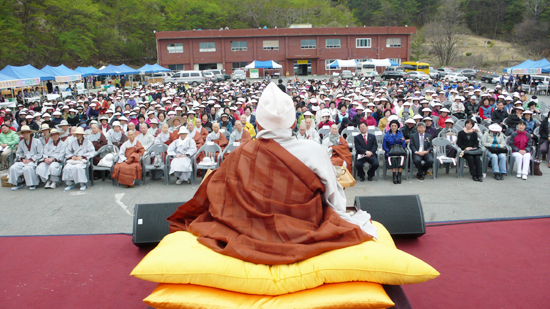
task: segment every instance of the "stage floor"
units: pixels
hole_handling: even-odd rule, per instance
[[[548,290],[550,283],[550,248],[548,238],[550,231],[550,218],[538,219],[505,221],[436,226],[427,226],[427,234],[417,239],[396,239],[397,247],[422,259],[437,269],[442,274],[439,278],[425,283],[402,286],[413,308],[547,308],[550,301]],[[129,277],[131,271],[148,251],[135,247],[131,241],[131,236],[123,234],[101,235],[9,237],[0,237],[0,275],[0,303],[2,308],[148,308],[142,301],[154,288],[156,284]]]

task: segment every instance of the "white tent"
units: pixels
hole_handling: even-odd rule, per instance
[[[355,67],[357,63],[357,61],[352,59],[353,60],[343,60],[339,59],[334,61],[328,66],[331,68],[338,68],[351,67]]]
[[[392,66],[392,65],[389,59],[370,59],[369,62],[373,63],[378,67],[388,67]]]

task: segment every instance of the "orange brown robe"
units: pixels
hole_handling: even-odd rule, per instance
[[[220,132],[219,134],[219,138],[215,140],[212,140],[212,142],[218,145],[222,149],[222,153],[223,151],[228,144],[229,142],[224,134]],[[216,152],[215,156],[215,160],[217,163],[219,152]]]
[[[135,147],[130,147],[126,149],[125,154],[127,160],[123,162],[115,164],[113,172],[112,178],[118,180],[119,183],[124,185],[133,186],[134,180],[138,180],[142,178],[142,168],[140,163],[140,159],[143,154],[146,151],[139,141],[137,141]]]
[[[343,162],[346,162],[347,168],[347,169],[351,174],[352,172],[352,157],[351,153],[349,149],[349,146],[345,139],[341,136],[340,137],[340,145],[334,145],[330,147],[333,149],[332,154],[331,161],[334,166],[343,166]]]
[[[99,151],[100,148],[106,145],[108,145],[108,143],[107,139],[103,133],[100,130],[101,136],[98,141],[93,141],[92,143],[96,152]],[[99,155],[93,158],[93,165],[97,166],[97,165],[101,159]]]
[[[331,208],[322,204],[322,195],[325,189],[318,177],[304,164],[275,141],[270,139],[258,139],[242,144],[223,161],[219,168],[211,173],[201,185],[192,199],[178,208],[175,213],[168,218],[171,232],[183,230],[196,235],[200,243],[219,253],[253,263],[274,265],[291,263],[316,256],[324,252],[358,244],[373,238],[356,225],[345,221]]]
[[[197,150],[205,144],[206,138],[208,135],[208,133],[204,127],[201,127],[201,131],[196,133],[195,133],[193,138],[196,144]],[[197,156],[197,158],[196,162],[199,163],[200,163],[205,156],[205,154],[206,153],[202,152]]]

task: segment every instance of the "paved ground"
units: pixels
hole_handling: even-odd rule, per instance
[[[13,192],[8,188],[0,188],[0,235],[41,235],[64,234],[113,233],[131,233],[134,207],[135,203],[169,202],[185,201],[191,198],[197,187],[185,184],[180,186],[172,185],[166,186],[163,181],[148,181],[146,185],[133,188],[115,187],[108,181],[104,182],[98,181],[96,185],[83,192],[78,191],[64,192],[62,188],[47,191],[41,187],[31,193],[27,188]],[[550,186],[550,169],[542,167],[543,177],[530,176],[527,182],[510,176],[499,182],[487,177],[483,183],[472,182],[465,170],[465,178],[457,179],[453,170],[450,175],[441,174],[435,182],[433,179],[404,181],[402,185],[393,185],[390,172],[386,181],[370,182],[360,182],[354,187],[346,190],[348,205],[352,205],[355,196],[419,194],[422,202],[426,221],[441,221],[509,217],[550,215],[550,204],[545,193]],[[550,97],[543,96],[542,100],[550,104]]]

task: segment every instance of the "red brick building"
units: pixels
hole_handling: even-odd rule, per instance
[[[158,64],[173,70],[225,69],[228,74],[234,69],[243,67],[254,60],[264,61],[273,60],[282,65],[282,75],[327,75],[328,64],[337,59],[383,59],[388,58],[399,63],[409,60],[411,35],[417,32],[415,27],[352,27],[350,28],[280,28],[258,29],[214,30],[171,31],[156,32]]]

